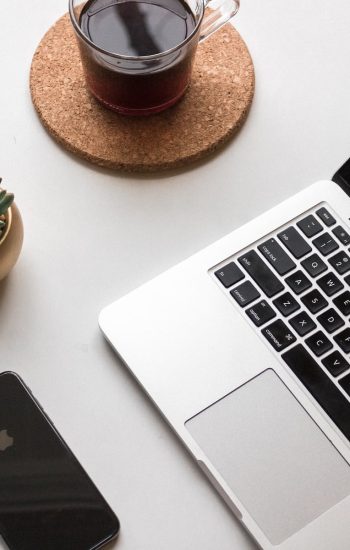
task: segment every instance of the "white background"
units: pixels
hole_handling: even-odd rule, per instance
[[[31,104],[28,82],[31,59],[39,40],[52,23],[66,11],[66,0],[0,1],[0,174],[6,187],[15,193],[25,224],[25,240],[21,258],[11,276],[0,284],[0,370],[15,370],[23,377],[122,521],[122,532],[114,547],[120,550],[247,550],[256,548],[211,488],[145,396],[108,347],[98,329],[97,316],[102,307],[317,179],[330,177],[350,154],[350,1],[308,0],[293,2],[282,0],[243,0],[235,24],[249,46],[256,68],[256,96],[247,122],[235,139],[212,159],[183,171],[145,177],[105,171],[81,161],[61,149],[43,129]]]

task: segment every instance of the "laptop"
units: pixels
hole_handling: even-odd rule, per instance
[[[345,193],[350,166],[348,161],[332,181],[319,181],[102,310],[99,322],[104,335],[184,444],[233,512],[261,548],[268,550],[345,550],[350,544],[350,265],[350,197]]]

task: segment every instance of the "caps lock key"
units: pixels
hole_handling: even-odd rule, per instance
[[[292,259],[288,255],[274,238],[272,238],[259,245],[258,248],[259,250],[268,261],[276,270],[280,275],[284,275],[295,268],[296,266]]]

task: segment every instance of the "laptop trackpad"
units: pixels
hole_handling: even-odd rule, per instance
[[[223,478],[248,511],[272,544],[279,544],[341,500],[350,494],[350,467],[273,370],[267,370],[252,380],[186,422],[186,427]]]

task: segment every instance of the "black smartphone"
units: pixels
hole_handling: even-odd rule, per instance
[[[116,537],[119,531],[119,522],[116,516],[73,454],[41,407],[19,376],[12,372],[0,373],[0,533],[11,550],[96,550]]]

